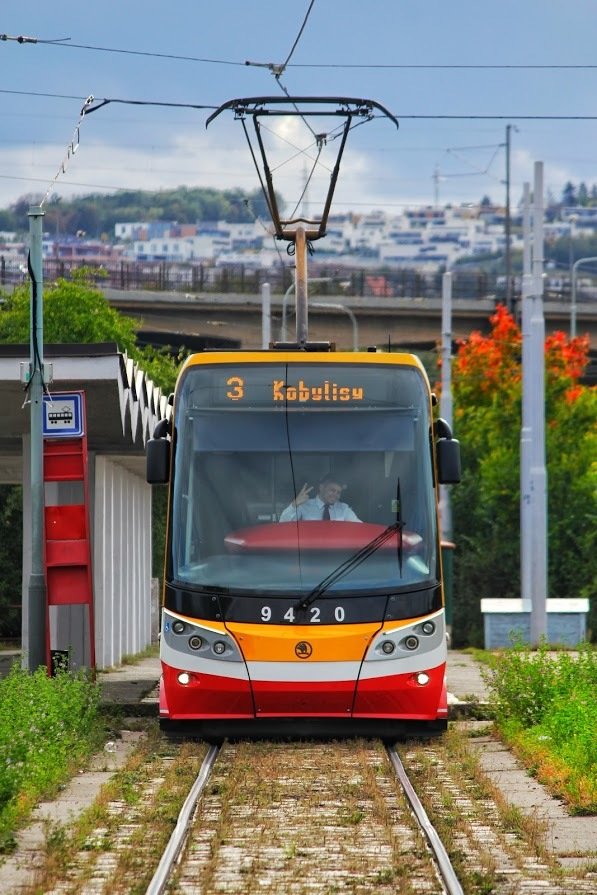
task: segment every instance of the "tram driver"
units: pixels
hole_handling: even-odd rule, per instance
[[[338,482],[334,476],[328,473],[319,481],[317,494],[311,497],[314,486],[305,483],[293,500],[280,514],[279,522],[289,522],[299,520],[315,521],[320,520],[361,522],[350,506],[339,499],[345,486]]]

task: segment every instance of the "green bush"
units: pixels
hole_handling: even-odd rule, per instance
[[[0,530],[2,534],[0,541],[0,639],[13,639],[21,636],[21,612],[22,590],[21,579],[22,573],[20,559],[22,555],[22,486],[2,484],[0,488]]]
[[[50,679],[42,667],[33,674],[23,671],[15,664],[6,678],[0,680],[0,851],[6,851],[12,845],[12,833],[16,825],[40,795],[47,795],[77,767],[99,744],[103,726],[98,713],[99,689],[85,676],[59,672]]]
[[[496,723],[505,740],[519,750],[541,779],[569,801],[575,810],[590,813],[597,812],[597,668],[597,649],[587,644],[576,653],[564,652],[552,653],[544,643],[535,653],[519,645],[498,655],[494,660],[489,682],[496,708]]]

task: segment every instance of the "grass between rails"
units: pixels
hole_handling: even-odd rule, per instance
[[[22,895],[42,895],[67,880],[72,892],[98,887],[107,892],[131,895],[144,895],[178,818],[181,807],[198,772],[208,748],[206,744],[191,742],[175,746],[163,739],[158,730],[156,720],[143,724],[145,734],[125,764],[103,787],[96,801],[68,828],[59,825],[48,831],[45,864],[39,869],[37,882],[24,891]]]
[[[535,651],[519,645],[510,650],[484,657],[488,664],[486,675],[496,708],[496,727],[505,742],[510,745],[535,776],[555,794],[565,800],[572,812],[579,814],[597,814],[597,651],[592,645],[585,645],[576,652],[553,652],[545,643]]]
[[[555,861],[551,860],[545,845],[545,823],[535,817],[528,817],[508,803],[499,789],[490,781],[481,767],[475,750],[471,750],[467,742],[471,734],[458,723],[450,725],[447,733],[431,745],[414,740],[397,748],[407,771],[427,812],[445,847],[466,895],[486,895],[502,890],[505,884],[508,891],[520,891],[515,885],[524,879],[526,862],[539,860],[546,865],[546,874],[555,880],[559,872]],[[483,733],[490,730],[489,724]]]
[[[99,688],[84,676],[60,672],[50,679],[43,668],[31,675],[14,665],[6,678],[0,680],[0,855],[14,848],[14,832],[24,821],[39,798],[51,796],[60,784],[69,778],[99,746],[105,733],[105,723],[99,715]]]

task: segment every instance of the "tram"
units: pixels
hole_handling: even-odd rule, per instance
[[[349,732],[441,731],[446,725],[446,634],[438,527],[437,486],[459,478],[458,444],[446,424],[432,419],[432,396],[424,368],[414,355],[396,353],[280,350],[269,351],[203,352],[187,359],[176,386],[172,424],[163,423],[148,445],[148,480],[170,482],[167,548],[161,634],[162,673],[159,709],[162,723],[193,721],[207,734],[259,733],[283,730]],[[361,521],[280,519],[306,483],[317,483],[325,473],[343,486],[342,498]]]
[[[262,183],[277,237],[291,243],[295,254],[296,341],[271,343],[264,350],[206,351],[189,357],[181,370],[173,397],[172,417],[161,421],[147,447],[147,480],[169,484],[168,527],[160,644],[162,670],[159,705],[161,727],[191,729],[205,737],[295,735],[373,735],[393,739],[405,733],[435,734],[447,725],[446,663],[447,647],[438,520],[438,487],[460,480],[459,444],[444,421],[434,418],[433,397],[423,365],[413,354],[376,351],[337,352],[332,343],[309,341],[306,267],[308,243],[324,236],[331,191],[320,220],[281,220],[261,136],[260,117],[278,113],[279,97],[236,100],[224,105],[241,118],[253,115],[265,169]],[[371,101],[337,98],[334,115],[346,118],[341,148],[353,121],[386,109]],[[310,104],[330,104],[330,98],[297,98],[283,112],[305,118]],[[333,482],[335,507],[321,499],[324,483]],[[338,161],[331,179],[331,190],[338,174]]]

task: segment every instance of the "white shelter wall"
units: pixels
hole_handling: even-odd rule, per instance
[[[112,457],[97,455],[95,463],[95,477],[93,517],[94,546],[93,551],[96,645],[96,662],[99,669],[119,664],[124,656],[139,653],[151,643],[151,486]]]

